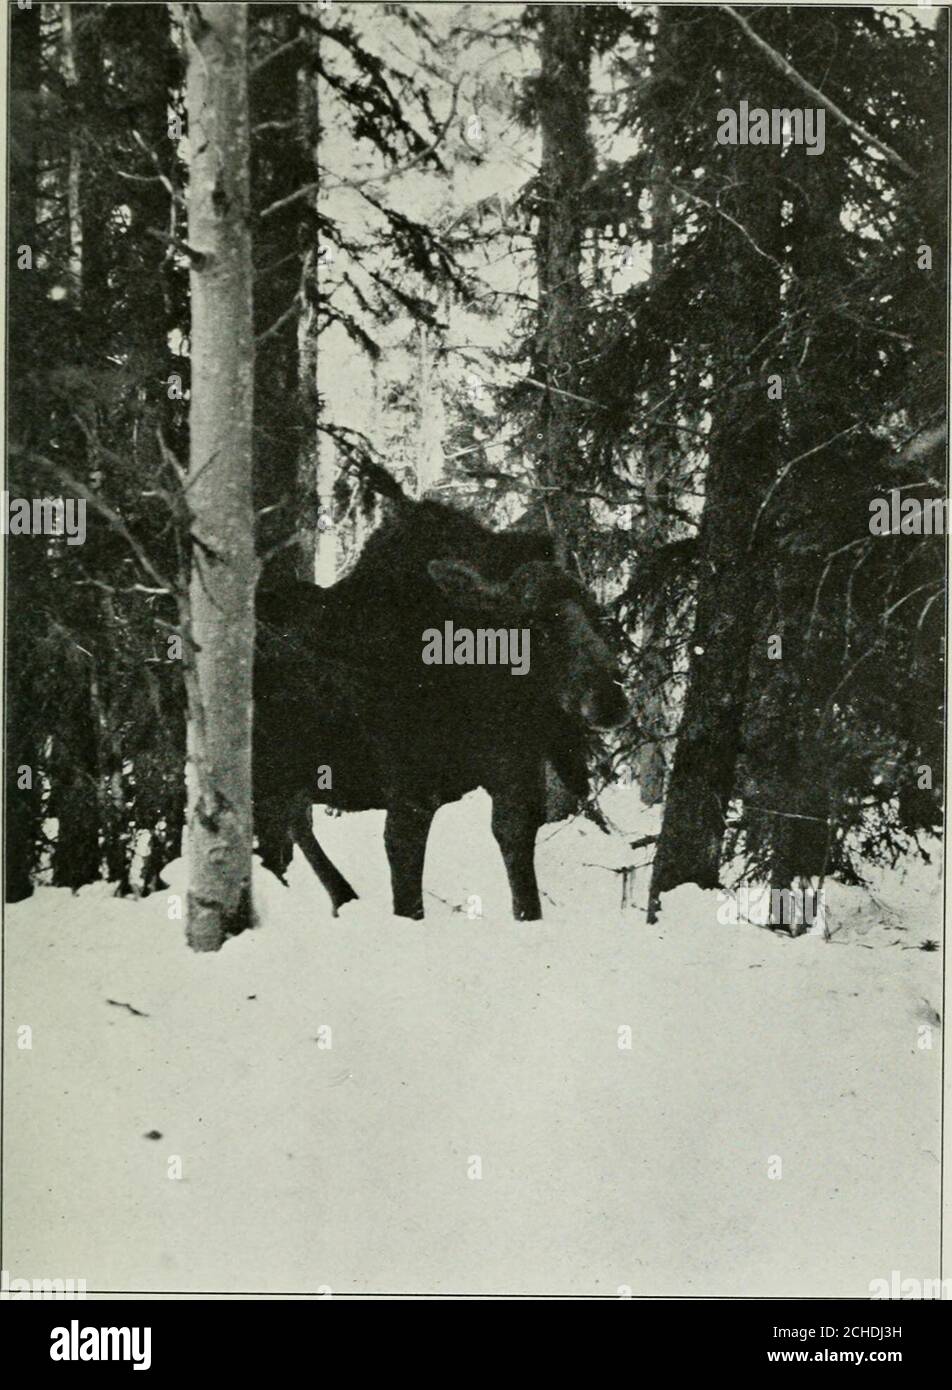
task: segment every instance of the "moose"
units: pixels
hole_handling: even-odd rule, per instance
[[[334,914],[357,893],[321,848],[312,827],[312,806],[319,802],[344,810],[386,809],[384,842],[390,866],[394,914],[416,920],[424,916],[422,878],[428,830],[438,807],[482,786],[492,798],[492,828],[506,867],[515,919],[536,921],[542,914],[533,858],[536,834],[546,819],[546,768],[553,769],[575,798],[587,795],[587,730],[616,728],[629,718],[618,667],[599,628],[599,608],[579,580],[554,562],[550,537],[536,532],[495,531],[443,501],[410,499],[385,468],[364,464],[369,485],[392,504],[392,515],[371,535],[351,572],[327,589],[298,580],[258,591],[258,641],[255,668],[253,764],[255,827],[261,861],[283,881],[296,842],[330,897]],[[461,666],[423,663],[421,635],[450,623],[459,628],[491,627],[528,630],[532,662],[521,678],[499,663]]]

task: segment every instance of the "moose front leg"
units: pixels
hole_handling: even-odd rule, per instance
[[[390,866],[394,914],[416,920],[424,918],[422,879],[427,840],[435,810],[414,806],[402,806],[388,810],[385,825],[384,840]]]
[[[492,830],[503,857],[511,890],[513,915],[518,920],[539,920],[542,915],[534,864],[535,839],[541,820],[534,808],[503,798],[493,798]]]

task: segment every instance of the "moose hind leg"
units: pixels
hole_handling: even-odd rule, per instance
[[[334,916],[338,915],[339,909],[348,902],[357,899],[358,895],[323,850],[313,832],[311,821],[311,802],[299,803],[294,812],[291,824],[291,832],[294,840],[301,848],[310,866],[330,897]]]
[[[286,872],[292,858],[293,846],[290,828],[291,811],[287,796],[256,794],[254,802],[254,827],[257,851],[264,866],[286,885]]]
[[[535,841],[540,821],[530,808],[503,798],[493,798],[492,830],[503,857],[511,891],[513,916],[518,920],[539,920],[542,914],[534,864]]]
[[[386,816],[384,839],[390,867],[394,914],[416,920],[424,918],[422,879],[427,839],[435,810],[411,806],[390,809]]]

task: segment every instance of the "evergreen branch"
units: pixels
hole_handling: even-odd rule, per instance
[[[345,188],[351,191],[359,191],[368,186],[387,182],[412,170],[433,154],[444,140],[455,119],[462,78],[453,85],[450,113],[446,120],[439,129],[434,140],[408,162],[398,166],[378,176],[370,176],[359,180],[339,179],[333,184],[333,190]]]
[[[908,177],[915,178],[918,173],[898,153],[850,117],[799,73],[783,56],[757,34],[733,6],[725,5],[720,6],[735,22],[776,68],[820,104],[848,129],[855,138],[873,147]]]
[[[120,515],[104,502],[100,496],[58,464],[44,455],[31,451],[30,456],[32,460],[51,472],[105,518],[109,522],[130,548],[145,573],[160,587],[178,593],[177,586],[157,571],[142,546],[131,533]]]
[[[725,220],[741,233],[757,253],[776,267],[783,274],[792,276],[792,271],[768,252],[762,249],[743,225],[720,207],[719,202],[713,204],[706,199],[690,190],[679,185],[671,185],[679,192],[704,206]]]

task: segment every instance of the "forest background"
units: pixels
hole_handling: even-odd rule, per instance
[[[258,564],[265,583],[293,575],[330,584],[353,563],[377,513],[360,464],[381,461],[416,495],[440,495],[495,525],[548,525],[563,555],[613,612],[635,717],[619,738],[591,749],[596,781],[637,780],[646,803],[665,803],[653,872],[656,895],[687,881],[714,887],[731,861],[745,877],[780,887],[831,876],[855,883],[868,865],[925,853],[942,817],[946,538],[870,532],[874,499],[945,497],[948,13],[920,7],[321,4],[247,6],[249,224],[255,345],[251,444]],[[19,901],[41,881],[73,888],[105,877],[121,893],[151,891],[180,851],[185,809],[188,648],[182,614],[195,563],[187,469],[193,358],[186,217],[191,157],[185,100],[188,5],[38,4],[10,9],[6,487],[11,497],[74,495],[88,501],[88,539],[79,547],[55,537],[7,538],[5,897]],[[742,100],[767,109],[815,105],[828,102],[824,155],[796,146],[718,145],[717,112]]]

